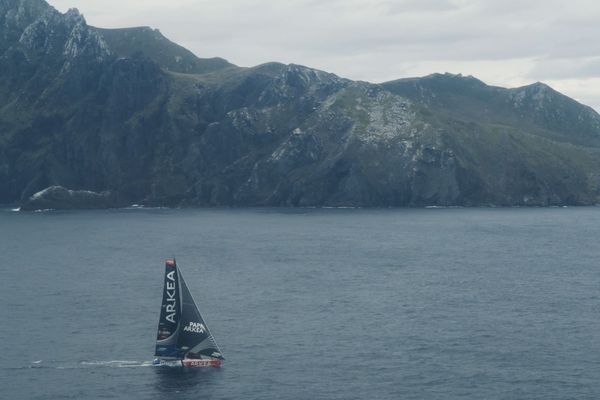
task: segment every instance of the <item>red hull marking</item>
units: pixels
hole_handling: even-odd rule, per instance
[[[217,368],[221,366],[221,361],[219,360],[203,360],[197,359],[199,360],[191,359],[185,359],[187,360],[182,360],[182,365],[185,367],[213,367]]]

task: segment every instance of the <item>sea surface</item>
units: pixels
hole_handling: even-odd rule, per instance
[[[600,399],[600,208],[582,208],[445,209],[212,209],[190,210],[150,209],[24,213],[0,210],[1,305],[0,310],[0,399],[485,399]],[[221,369],[181,370],[151,366],[162,290],[164,259],[176,256],[186,281],[227,360]]]

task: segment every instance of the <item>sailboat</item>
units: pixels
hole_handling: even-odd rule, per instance
[[[217,344],[209,330],[197,307],[178,267],[175,259],[166,260],[163,295],[157,334],[154,365],[161,366],[194,367],[220,367],[224,358]]]

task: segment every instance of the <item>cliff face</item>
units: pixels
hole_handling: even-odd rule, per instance
[[[379,85],[352,81],[303,66],[272,63],[250,68],[238,68],[221,59],[201,59],[148,28],[109,30],[89,27],[76,9],[62,15],[41,0],[0,0],[0,203],[19,202],[45,188],[58,184],[70,189],[113,193],[119,201],[157,205],[271,205],[306,206],[506,205],[591,204],[597,202],[600,165],[600,117],[594,111],[540,84],[511,90],[488,86],[473,78],[446,74],[395,81]]]

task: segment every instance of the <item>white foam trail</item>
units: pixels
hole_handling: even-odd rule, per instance
[[[29,368],[43,368],[66,369],[89,368],[101,367],[108,368],[127,368],[146,367],[153,366],[152,361],[122,360],[110,360],[106,361],[98,360],[83,361],[77,362],[60,362],[52,360],[50,362],[46,362],[43,360],[35,360],[30,363]]]
[[[121,368],[147,367],[154,364],[150,361],[143,361],[121,360],[110,360],[108,361],[81,361],[80,364],[86,366],[91,366]]]

